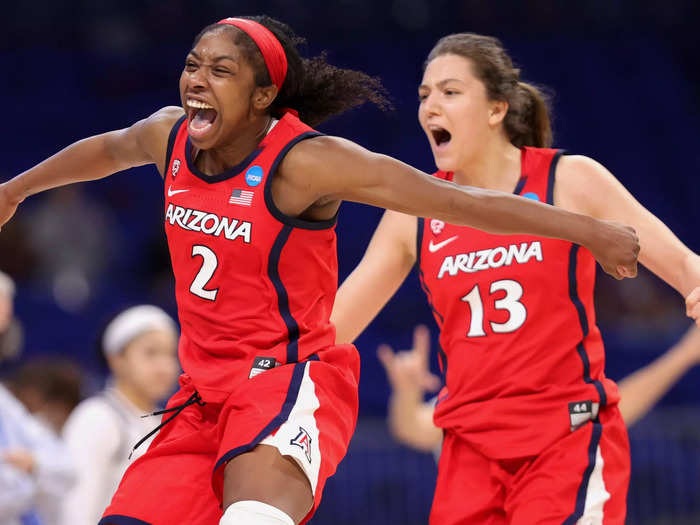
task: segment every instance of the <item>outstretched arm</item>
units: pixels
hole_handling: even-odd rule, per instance
[[[634,226],[639,236],[640,248],[639,261],[677,290],[686,300],[688,315],[692,317],[700,324],[700,257],[685,246],[666,225],[641,205],[607,169],[592,159],[581,156],[566,156],[561,159],[557,168],[554,198],[557,205],[575,212],[602,219],[619,221]]]
[[[83,139],[69,146],[35,166],[0,186],[0,227],[6,223],[14,214],[19,203],[29,196],[48,189],[76,182],[100,179],[122,170],[154,162],[162,173],[164,164],[169,133],[176,120],[183,114],[183,109],[176,107],[166,107],[127,128],[113,131]]]
[[[600,221],[510,194],[458,185],[432,177],[390,157],[373,153],[349,141],[335,137],[319,137],[298,143],[285,160],[286,168],[304,173],[305,181],[315,193],[314,201],[307,203],[303,210],[314,202],[334,199],[361,202],[421,217],[433,217],[455,224],[466,225],[496,234],[526,233],[539,236],[564,239],[588,247],[606,272],[618,278],[636,275],[637,238],[633,230],[610,222]]]
[[[662,396],[692,367],[700,362],[700,329],[693,324],[680,341],[655,361],[624,378],[618,384],[621,397],[619,408],[628,427],[645,415]]]

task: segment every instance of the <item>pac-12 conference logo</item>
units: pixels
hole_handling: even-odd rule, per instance
[[[179,159],[175,159],[173,162],[171,170],[173,180],[176,176],[180,168],[181,162]]]
[[[263,169],[259,166],[256,165],[249,168],[246,173],[245,178],[246,183],[250,186],[254,187],[260,184],[262,180],[264,174]]]

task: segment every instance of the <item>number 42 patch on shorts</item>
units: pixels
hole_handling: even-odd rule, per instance
[[[260,356],[254,358],[254,361],[249,374],[249,379],[250,379],[261,373],[276,367],[277,363],[275,358],[271,357],[258,357]]]

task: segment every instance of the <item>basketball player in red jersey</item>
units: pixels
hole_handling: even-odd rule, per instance
[[[286,26],[269,18],[227,19],[205,28],[196,38],[180,80],[182,108],[167,107],[128,128],[81,140],[0,187],[0,225],[7,221],[24,197],[61,184],[99,178],[133,166],[154,163],[164,177],[165,223],[175,278],[181,333],[179,355],[185,372],[164,416],[161,431],[146,453],[131,464],[102,520],[102,524],[288,524],[307,521],[320,501],[323,486],[346,452],[357,414],[358,355],[353,345],[335,345],[335,331],[329,320],[337,284],[335,220],[342,198],[503,233],[525,232],[566,239],[588,246],[609,272],[618,277],[635,275],[637,240],[631,229],[500,193],[467,188],[427,176],[397,161],[338,138],[322,136],[309,127],[366,100],[383,101],[379,83],[361,73],[334,68],[320,58],[302,61],[294,47],[298,39]]]
[[[588,250],[570,242],[523,235],[497,236],[426,214],[424,220],[387,210],[361,262],[340,288],[332,316],[339,342],[352,342],[393,294],[414,264],[441,332],[439,357],[446,384],[437,399],[434,421],[445,433],[431,518],[433,525],[468,524],[623,524],[630,464],[627,435],[617,407],[619,396],[615,384],[604,376],[604,349],[593,311],[594,260]],[[537,89],[519,81],[519,74],[497,39],[473,34],[455,34],[440,40],[429,55],[419,90],[419,121],[428,138],[438,169],[435,179],[512,193],[579,213],[633,224],[640,236],[642,262],[688,298],[688,312],[697,319],[700,278],[700,258],[685,247],[660,221],[642,207],[603,166],[584,156],[563,156],[561,151],[550,149],[551,133],[547,106]]]

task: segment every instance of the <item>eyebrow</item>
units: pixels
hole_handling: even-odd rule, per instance
[[[213,58],[213,62],[217,62],[223,60],[232,60],[230,61],[236,62],[237,61],[235,57],[228,55],[221,55]],[[195,59],[200,60],[201,60],[201,58],[194,50],[190,50],[189,55],[192,55]]]
[[[446,84],[453,81],[462,83],[464,82],[460,80],[455,78],[447,78],[449,79],[444,79],[436,83],[436,87],[441,88]],[[419,91],[421,89],[429,89],[428,85],[422,84],[418,87]]]

